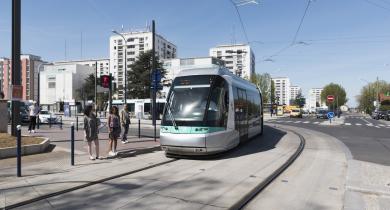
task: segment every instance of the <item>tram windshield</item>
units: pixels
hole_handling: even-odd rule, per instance
[[[179,126],[213,126],[224,127],[226,115],[227,117],[227,86],[226,88],[224,79],[219,76],[200,75],[198,76],[179,77],[174,80],[168,99],[165,113],[163,119],[163,125],[169,125],[176,124]]]

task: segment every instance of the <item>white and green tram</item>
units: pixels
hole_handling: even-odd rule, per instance
[[[262,95],[255,85],[231,73],[228,69],[219,67],[202,68],[182,70],[174,80],[170,89],[162,118],[160,132],[160,141],[162,149],[166,152],[166,155],[204,155],[217,153],[229,150],[237,146],[238,144],[263,133],[263,118]]]

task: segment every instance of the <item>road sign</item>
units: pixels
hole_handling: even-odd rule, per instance
[[[331,103],[332,102],[334,101],[334,96],[332,95],[328,95],[327,97],[327,101]]]
[[[328,118],[330,119],[334,118],[334,112],[328,112],[327,115]]]

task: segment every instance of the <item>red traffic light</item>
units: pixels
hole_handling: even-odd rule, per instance
[[[101,86],[105,88],[109,88],[110,84],[110,76],[108,75],[101,75],[100,80],[101,78]]]

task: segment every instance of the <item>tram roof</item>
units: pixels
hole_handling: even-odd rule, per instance
[[[177,77],[183,76],[202,75],[219,75],[224,76],[224,75],[228,76],[232,79],[234,83],[239,83],[242,85],[247,86],[247,85],[251,86],[256,89],[258,88],[252,83],[236,75],[231,72],[226,68],[220,67],[206,67],[202,68],[196,68],[184,69],[178,73]]]

